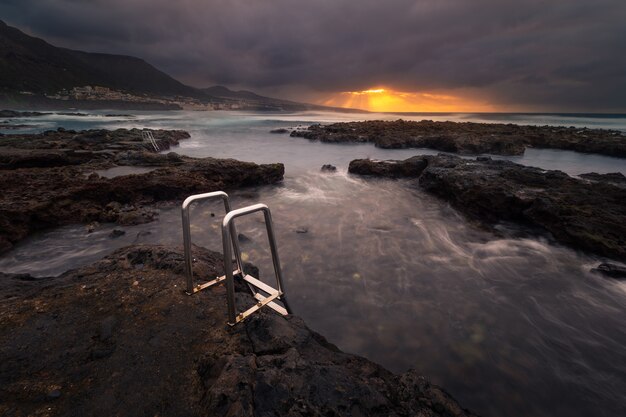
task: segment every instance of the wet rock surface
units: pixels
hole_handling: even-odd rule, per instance
[[[362,175],[419,178],[419,187],[446,200],[463,213],[488,225],[494,225],[502,221],[511,221],[529,226],[534,230],[545,230],[560,243],[592,253],[623,261],[626,260],[626,189],[604,182],[591,183],[585,180],[571,177],[561,171],[547,171],[510,162],[485,158],[470,160],[442,154],[435,156],[417,156],[404,161],[389,161],[355,160],[350,163],[349,172]],[[403,170],[403,166],[417,168]]]
[[[21,117],[19,118],[28,117],[36,117],[51,114],[49,113],[36,112],[24,111],[18,111],[10,110],[4,109],[6,110],[0,110],[0,118],[16,118]]]
[[[592,272],[596,272],[609,277],[622,280],[626,280],[626,267],[614,264],[608,263],[602,263],[596,268],[592,269]]]
[[[546,126],[523,126],[511,124],[464,123],[450,122],[436,122],[425,120],[417,122],[398,120],[396,121],[379,121],[345,122],[326,125],[313,125],[304,130],[293,130],[291,137],[299,137],[331,143],[343,143],[347,142],[360,143],[370,142],[381,148],[432,148],[440,151],[464,154],[475,154],[522,155],[527,147],[551,148],[621,157],[626,157],[626,137],[622,132],[611,130]]]
[[[591,181],[598,182],[602,182],[611,184],[623,187],[626,187],[626,176],[620,173],[615,173],[599,174],[594,172],[590,173],[581,174],[580,177]]]
[[[121,225],[130,225],[144,223],[154,220],[158,214],[153,207],[159,202],[181,200],[190,194],[280,182],[283,177],[285,167],[281,164],[259,165],[230,159],[198,158],[183,157],[173,152],[161,154],[146,149],[139,130],[93,131],[75,132],[62,130],[35,135],[15,135],[0,138],[0,253],[11,248],[14,243],[39,230],[71,223],[115,222]],[[96,169],[119,166],[154,167],[158,168],[146,173],[107,178],[92,173]],[[166,148],[189,136],[185,131],[157,131],[153,134],[161,147]]]
[[[183,256],[181,248],[141,245],[123,248],[91,266],[67,272],[56,278],[34,279],[27,275],[1,275],[0,296],[3,312],[0,318],[0,415],[183,416],[325,416],[329,415],[410,416],[471,416],[444,391],[412,371],[398,376],[363,358],[344,353],[309,328],[296,316],[283,317],[264,309],[233,328],[226,325],[226,301],[223,285],[190,296],[184,295]],[[223,274],[222,255],[194,246],[195,274],[208,279]],[[239,292],[236,299],[242,309],[255,301],[248,293]]]
[[[133,154],[147,159],[151,154],[156,155],[151,145],[143,140],[140,129],[94,130],[76,131],[60,128],[38,134],[8,134],[0,137],[0,169],[7,169],[60,166],[87,164],[95,165],[99,161],[101,166],[126,165],[132,165],[123,160],[124,155]],[[180,130],[151,130],[161,152],[179,144],[179,141],[190,137],[188,133]],[[136,165],[140,164],[135,160]]]
[[[368,159],[356,160],[351,161],[349,165],[349,172],[354,174],[378,176],[391,178],[412,177],[418,177],[424,170],[428,164],[428,161],[422,157],[416,156],[403,161],[397,161],[393,160],[381,161],[372,160]]]
[[[336,172],[337,170],[336,166],[335,166],[331,164],[325,164],[320,168],[321,172]]]

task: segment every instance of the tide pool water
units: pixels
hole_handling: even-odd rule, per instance
[[[287,293],[294,312],[343,350],[368,357],[397,373],[414,368],[445,388],[464,406],[483,416],[618,416],[626,411],[626,285],[588,272],[602,260],[555,244],[544,237],[529,238],[518,225],[500,224],[498,236],[477,227],[442,201],[421,191],[414,182],[359,178],[346,174],[348,162],[355,158],[403,159],[419,154],[438,152],[418,149],[386,150],[367,144],[330,145],[268,132],[272,129],[321,122],[385,118],[398,119],[398,115],[318,113],[277,114],[222,112],[141,112],[130,118],[48,116],[23,120],[36,125],[32,131],[60,127],[77,129],[131,127],[172,128],[188,130],[192,136],[173,151],[191,156],[233,158],[261,163],[285,162],[285,180],[281,185],[251,188],[230,193],[235,208],[263,201],[272,209]],[[0,272],[29,272],[39,276],[56,275],[68,269],[93,262],[119,247],[134,243],[181,244],[180,208],[161,208],[158,222],[125,228],[126,235],[115,239],[108,237],[114,225],[105,225],[89,235],[84,226],[66,226],[33,236],[0,258]],[[626,172],[623,159],[552,150],[531,149],[524,156],[507,158],[523,164],[562,170],[572,175],[588,172]],[[626,129],[625,118],[551,115],[401,115],[405,118],[550,124]],[[261,276],[271,282],[272,268],[261,216],[240,219],[237,229],[251,240],[241,243],[246,258],[261,267]],[[197,204],[192,210],[192,235],[195,243],[221,251],[219,224],[222,209],[218,202]],[[328,163],[338,166],[338,173],[322,174],[319,167]],[[125,170],[110,175],[131,173]]]

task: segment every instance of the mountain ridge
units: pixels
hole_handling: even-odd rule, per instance
[[[141,58],[128,55],[86,52],[54,46],[43,39],[26,34],[0,20],[0,105],[15,108],[87,108],[194,109],[198,110],[235,109],[270,111],[339,110],[327,107],[262,96],[247,90],[234,91],[224,86],[214,86],[206,88],[197,88],[186,85],[160,70]]]
[[[174,79],[140,58],[124,55],[120,55],[84,52],[54,46],[42,39],[30,36],[0,21],[0,90],[9,91],[25,91],[36,94],[54,94],[61,90],[90,85],[96,85],[136,93],[166,95],[179,95],[202,99],[210,99],[205,94]]]

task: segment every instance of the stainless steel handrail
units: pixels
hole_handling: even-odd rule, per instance
[[[190,207],[192,203],[220,197],[223,201],[226,215],[231,211],[231,207],[229,197],[225,192],[219,191],[207,193],[194,195],[187,197],[182,204],[181,208],[183,232],[184,250],[185,264],[186,286],[186,294],[191,295],[203,288],[200,286],[194,287],[193,272],[193,264],[191,240],[190,219]],[[236,229],[233,223],[229,230],[231,243],[234,247],[237,266],[239,272],[243,274],[243,266]],[[233,274],[231,261],[230,265],[224,265],[226,270]]]
[[[291,314],[291,309],[288,304],[283,289],[283,280],[271,214],[269,208],[264,204],[257,204],[234,210],[227,213],[222,222],[222,237],[224,260],[225,277],[227,292],[228,314],[228,324],[232,326],[244,319],[255,311],[277,298],[281,300],[287,312]],[[241,314],[237,314],[235,303],[234,278],[233,271],[227,266],[232,265],[232,252],[231,241],[233,240],[234,226],[233,220],[238,217],[254,213],[262,210],[264,216],[277,285],[276,293],[268,295],[266,299],[260,301],[254,306]],[[236,252],[239,250],[235,248]]]
[[[147,142],[151,144],[156,152],[160,152],[160,149],[151,131],[147,130],[145,130],[141,132],[142,136],[144,142]]]

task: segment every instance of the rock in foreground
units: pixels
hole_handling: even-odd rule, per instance
[[[626,260],[626,189],[604,182],[591,183],[581,179],[573,178],[560,171],[547,171],[510,162],[485,158],[473,160],[441,155],[414,157],[404,161],[387,161],[355,160],[350,163],[349,171],[356,174],[392,177],[408,177],[419,178],[419,186],[425,190],[446,200],[470,217],[492,224],[502,221],[512,221],[547,231],[559,242],[588,252],[621,260]]]
[[[336,123],[328,125],[313,125],[304,130],[293,130],[291,137],[299,137],[331,143],[358,142],[370,142],[381,148],[432,148],[440,151],[467,154],[522,155],[527,147],[551,148],[621,157],[626,157],[626,136],[621,132],[612,130],[542,126],[523,126],[511,124],[464,123],[448,122],[436,122],[425,120],[419,122],[399,120],[395,121],[372,121]]]
[[[65,273],[61,277],[35,280],[26,275],[1,277],[0,285],[3,313],[0,317],[0,371],[2,386],[0,393],[0,415],[181,416],[442,416],[471,416],[443,391],[412,371],[398,376],[363,358],[341,352],[318,334],[312,331],[296,316],[283,317],[263,310],[235,327],[226,326],[225,290],[221,286],[189,296],[183,294],[183,257],[181,251],[161,246],[133,246],[121,249],[94,265]],[[222,257],[218,254],[195,247],[196,273],[207,278],[222,274]],[[250,305],[255,301],[246,293],[237,293],[238,303]]]

